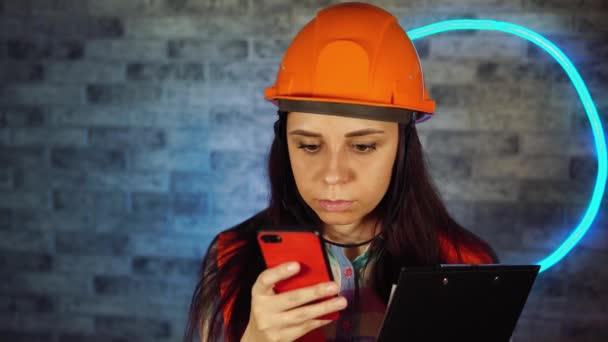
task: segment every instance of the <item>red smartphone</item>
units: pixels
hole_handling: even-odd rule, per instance
[[[261,249],[267,268],[275,267],[280,264],[293,261],[297,261],[300,265],[300,272],[289,278],[276,283],[274,289],[276,293],[282,293],[287,291],[325,282],[334,281],[328,258],[317,231],[305,230],[298,230],[260,229],[257,235],[257,239]],[[339,311],[327,314],[316,318],[334,320],[339,317]],[[307,304],[320,302],[339,295],[335,294],[315,300]]]

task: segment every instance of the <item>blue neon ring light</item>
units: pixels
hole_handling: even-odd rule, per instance
[[[571,80],[582,102],[591,125],[598,161],[598,171],[592,197],[585,213],[581,221],[573,231],[559,247],[544,259],[535,263],[541,266],[540,272],[547,270],[562,259],[580,240],[588,230],[597,214],[606,185],[607,167],[606,144],[601,122],[595,105],[591,98],[590,94],[578,71],[562,51],[554,44],[539,34],[524,27],[506,22],[490,20],[461,19],[440,22],[421,27],[407,32],[411,40],[417,39],[443,32],[459,30],[489,30],[500,31],[520,37],[533,43],[544,50],[560,64]]]

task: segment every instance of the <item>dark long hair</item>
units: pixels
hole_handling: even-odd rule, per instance
[[[384,196],[373,212],[382,222],[382,239],[376,239],[370,244],[368,261],[376,260],[371,277],[372,287],[380,298],[387,304],[391,284],[396,283],[401,266],[429,266],[444,263],[458,263],[468,261],[458,253],[465,250],[476,256],[485,263],[498,263],[498,258],[493,249],[484,241],[460,225],[450,216],[429,176],[415,124],[399,124],[398,148],[389,186]],[[223,308],[232,300],[232,311],[227,323],[227,341],[239,341],[249,321],[251,301],[251,290],[259,274],[264,270],[265,266],[256,238],[257,229],[264,225],[277,227],[298,225],[319,229],[322,222],[316,214],[304,201],[298,193],[288,156],[286,133],[287,112],[278,111],[279,117],[274,126],[275,135],[268,158],[268,177],[270,188],[269,206],[245,221],[225,231],[228,246],[238,246],[225,255],[221,268],[216,264],[218,236],[212,241],[201,265],[198,283],[193,294],[184,340],[190,342],[200,328],[203,321],[209,322],[208,341],[216,341],[221,336]],[[447,254],[440,243],[440,236],[446,239],[456,254]],[[220,286],[225,293],[220,296]],[[213,306],[215,312],[207,312]]]

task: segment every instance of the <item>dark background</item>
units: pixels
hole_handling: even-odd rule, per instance
[[[266,207],[265,161],[277,108],[263,100],[264,88],[273,84],[282,55],[294,36],[329,1],[185,0],[0,0],[0,341],[180,341],[199,262],[212,236]],[[589,124],[573,86],[553,58],[521,39],[494,31],[445,33],[416,41],[431,96],[439,103],[435,117],[417,126],[433,177],[456,220],[492,243],[504,263],[535,263],[555,249],[578,223],[588,203],[597,171],[596,153]],[[445,19],[472,18],[505,20],[533,29],[556,43],[574,62],[587,84],[605,124],[608,110],[608,0],[386,1],[374,2],[397,16],[405,31]],[[554,267],[539,275],[512,341],[608,341],[608,234],[605,199],[593,226],[577,247]]]

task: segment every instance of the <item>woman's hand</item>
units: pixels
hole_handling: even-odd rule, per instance
[[[258,277],[252,288],[252,299],[250,317],[248,324],[241,340],[242,342],[257,341],[255,342],[269,341],[274,342],[293,341],[311,331],[333,321],[314,318],[346,308],[346,299],[342,296],[303,306],[302,305],[317,299],[333,295],[339,292],[338,283],[330,282],[313,285],[277,294],[273,290],[274,284],[297,274],[299,270],[299,265],[296,261],[292,263],[286,263],[264,270]],[[292,271],[287,268],[292,264],[296,266]],[[326,289],[331,284],[334,289]]]

